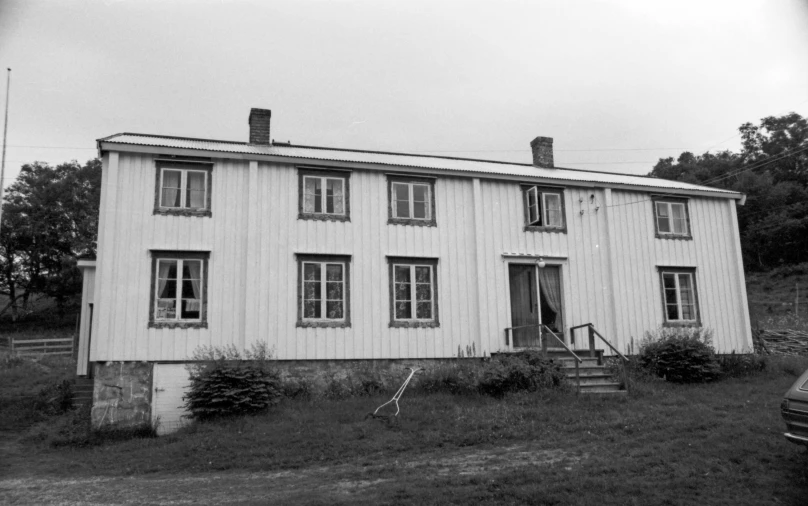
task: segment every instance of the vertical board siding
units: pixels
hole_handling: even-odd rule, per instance
[[[743,303],[742,280],[738,281],[738,270],[735,257],[737,239],[733,235],[731,226],[733,201],[721,199],[691,198],[688,203],[693,240],[656,239],[655,234],[653,207],[649,195],[635,192],[613,191],[613,206],[610,210],[615,229],[613,241],[617,250],[615,257],[616,306],[619,334],[615,338],[619,350],[627,350],[632,338],[636,347],[646,331],[658,328],[664,321],[661,286],[657,266],[696,267],[697,294],[702,325],[713,330],[713,343],[718,352],[748,351],[747,342],[751,343],[750,330],[746,324],[748,316]]]
[[[380,171],[353,170],[350,177],[350,222],[329,222],[298,219],[298,173],[293,165],[261,162],[251,171],[247,160],[216,160],[212,175],[212,218],[153,215],[156,170],[153,155],[111,153],[104,158],[96,288],[99,295],[95,308],[91,360],[133,360],[180,361],[189,359],[200,345],[248,347],[257,340],[267,342],[277,359],[359,359],[451,357],[473,345],[478,356],[505,350],[504,329],[511,326],[508,273],[507,253],[542,255],[561,266],[564,327],[591,322],[622,351],[662,322],[662,306],[657,265],[695,266],[700,310],[704,325],[713,328],[718,351],[739,351],[748,340],[743,307],[732,226],[734,203],[720,199],[692,198],[690,204],[693,241],[656,240],[649,194],[614,190],[608,214],[604,189],[569,187],[565,191],[567,233],[525,232],[522,188],[514,182],[479,180],[476,199],[472,178],[439,177],[435,185],[436,228],[388,224],[387,179]],[[208,279],[208,329],[148,329],[152,249],[210,251]],[[297,328],[297,253],[350,255],[350,328]],[[439,328],[391,328],[387,256],[438,257],[437,271]]]

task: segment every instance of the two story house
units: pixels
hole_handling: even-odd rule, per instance
[[[316,368],[491,355],[537,345],[543,328],[571,344],[571,327],[590,322],[619,350],[630,353],[645,331],[662,326],[703,326],[712,329],[717,352],[748,351],[752,345],[736,212],[745,197],[737,192],[647,177],[554,167],[552,138],[538,137],[531,142],[533,164],[527,164],[274,143],[270,137],[270,110],[253,109],[249,116],[249,143],[124,133],[97,140],[103,168],[97,260],[79,261],[85,273],[78,374],[95,377],[94,423],[161,418],[164,425],[178,421],[183,386],[189,381],[185,365],[200,346],[234,346],[242,350],[258,340],[269,344],[280,367],[293,364]]]

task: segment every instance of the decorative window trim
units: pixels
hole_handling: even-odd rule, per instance
[[[211,205],[212,183],[212,176],[213,162],[204,159],[196,160],[187,160],[179,159],[175,160],[167,159],[155,159],[156,169],[154,206],[153,215],[185,216],[212,217]],[[167,169],[169,170],[173,169],[180,170],[184,172],[190,171],[205,172],[206,193],[205,200],[205,209],[199,209],[164,207],[161,206],[162,183],[162,172]]]
[[[351,276],[351,255],[320,254],[296,253],[297,271],[297,320],[296,327],[311,328],[347,328],[351,327],[351,286],[350,282]],[[344,319],[340,320],[334,320],[322,319],[316,320],[303,318],[303,266],[305,262],[316,263],[340,263],[344,265],[343,281],[344,287],[344,296],[343,300],[344,308]]]
[[[702,324],[697,281],[696,276],[696,267],[690,267],[657,266],[662,308],[663,323],[663,327],[700,327]],[[691,278],[694,301],[694,308],[696,315],[695,320],[683,320],[669,321],[666,304],[664,274],[689,274]],[[681,296],[678,288],[679,284],[678,277],[676,277],[677,289],[677,302],[680,306],[679,311],[681,315],[681,306],[679,300]]]
[[[431,227],[437,227],[435,199],[435,178],[431,178],[412,176],[401,176],[388,174],[387,179],[388,213],[388,225],[397,225]],[[430,219],[404,218],[395,217],[393,207],[393,183],[411,184],[420,184],[427,185],[429,189],[429,203],[430,207],[429,212]]]
[[[689,199],[685,198],[671,197],[656,195],[652,195],[651,199],[652,205],[652,211],[655,233],[655,237],[658,239],[683,240],[693,240],[691,222],[689,212]],[[685,234],[678,234],[674,232],[660,232],[658,219],[657,208],[657,203],[678,204],[684,205],[684,211],[687,230]]]
[[[544,186],[540,185],[524,183],[520,185],[522,194],[524,219],[524,226],[523,231],[528,232],[534,232],[567,233],[567,228],[565,196],[565,188]],[[546,217],[545,194],[556,194],[560,196],[560,205],[562,224],[561,226],[533,225],[531,224],[528,192],[535,188],[540,203],[538,211],[542,214],[542,223],[546,222]]]
[[[207,315],[209,271],[209,261],[210,251],[182,251],[150,250],[151,258],[149,319],[148,328],[208,328]],[[158,275],[157,270],[158,260],[202,260],[202,271],[200,321],[191,321],[183,320],[169,321],[155,320],[155,314],[157,279]]]
[[[305,220],[331,221],[338,222],[350,222],[350,203],[351,199],[350,184],[351,171],[339,171],[328,169],[318,169],[298,167],[298,219]],[[304,212],[304,181],[306,176],[312,177],[329,178],[336,178],[344,180],[344,214],[313,213],[308,213]]]
[[[394,328],[440,328],[439,313],[438,267],[438,259],[436,258],[387,256],[388,268],[389,300],[390,313],[389,316],[389,327]],[[394,292],[395,288],[394,271],[394,265],[400,265],[403,264],[413,266],[430,266],[432,277],[432,288],[433,318],[430,320],[395,320],[395,299]]]

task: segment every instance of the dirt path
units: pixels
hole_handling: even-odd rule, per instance
[[[43,478],[35,477],[0,479],[0,503],[19,504],[123,505],[140,504],[180,505],[185,504],[235,504],[266,503],[285,504],[330,499],[326,502],[351,501],[351,497],[366,499],[379,494],[400,480],[424,480],[453,476],[471,476],[493,471],[527,467],[562,466],[569,471],[588,455],[570,453],[560,450],[539,450],[522,445],[516,446],[462,450],[421,455],[405,460],[372,463],[360,463],[273,472],[229,472],[163,476],[153,475],[126,477],[80,478]]]

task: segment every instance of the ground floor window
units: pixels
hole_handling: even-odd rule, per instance
[[[698,303],[694,268],[660,268],[663,308],[663,312],[666,324],[677,325],[699,325],[699,318]]]
[[[298,307],[298,326],[315,327],[350,327],[349,294],[349,275],[350,257],[333,255],[298,255],[299,300]]]
[[[207,327],[206,303],[208,252],[152,251],[152,294],[150,308],[150,326],[155,327],[188,326]]]
[[[390,304],[391,308],[390,327],[439,327],[437,297],[437,259],[425,258],[414,258],[388,257],[390,292]]]

